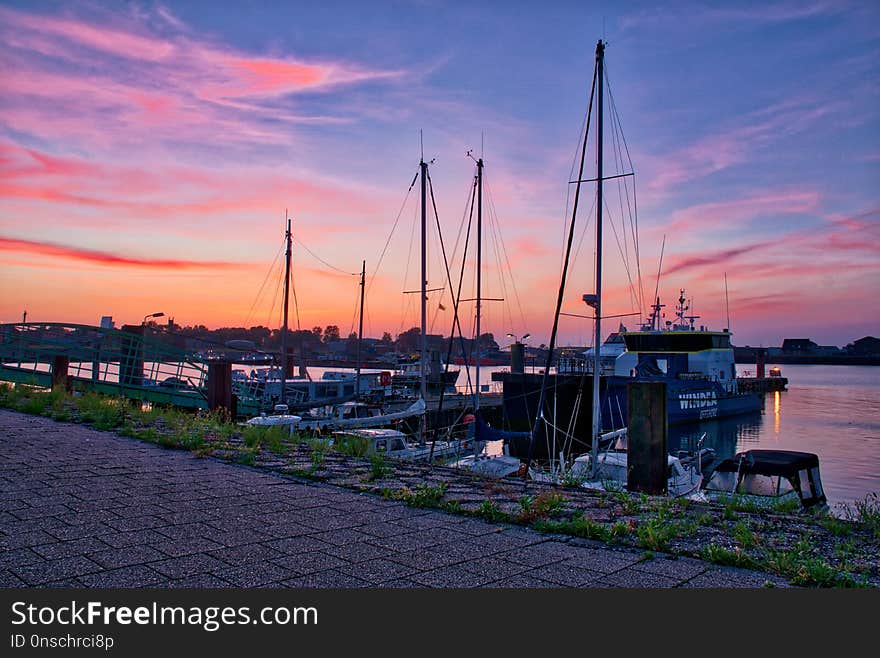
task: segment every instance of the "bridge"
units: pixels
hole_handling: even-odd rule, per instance
[[[46,388],[63,386],[69,390],[92,391],[160,404],[167,404],[194,409],[228,408],[239,416],[256,416],[261,410],[261,398],[239,389],[233,397],[230,362],[195,358],[182,347],[147,334],[143,325],[129,325],[114,329],[79,324],[30,322],[0,325],[0,381],[27,384]]]

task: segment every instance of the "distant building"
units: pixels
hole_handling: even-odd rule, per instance
[[[846,346],[845,351],[849,354],[861,356],[869,356],[880,355],[880,339],[870,336],[866,336],[855,341]]]
[[[114,322],[112,316],[102,316],[100,322],[100,327],[104,329],[114,329]]]
[[[782,352],[786,354],[812,354],[818,346],[815,342],[809,339],[783,339]]]

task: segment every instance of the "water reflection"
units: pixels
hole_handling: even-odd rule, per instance
[[[737,451],[747,449],[759,443],[763,421],[763,417],[761,411],[734,417],[701,422],[697,424],[678,425],[670,427],[668,433],[668,450],[673,454],[680,450],[692,451],[697,449],[701,438],[705,434],[703,447],[712,448],[716,452],[715,462],[735,455]]]
[[[774,401],[774,433],[778,436],[780,429],[780,411],[781,391],[773,391]]]

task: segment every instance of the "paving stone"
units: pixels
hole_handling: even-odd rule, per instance
[[[107,544],[95,538],[91,537],[69,541],[52,543],[34,547],[34,551],[38,553],[46,559],[56,559],[70,557],[92,553],[110,548]]]
[[[338,571],[348,574],[375,584],[410,576],[419,571],[419,569],[385,559],[375,559],[355,564],[339,567]]]
[[[632,565],[634,570],[647,572],[665,576],[683,581],[688,580],[707,570],[708,566],[707,563],[697,560],[688,558],[678,558],[674,559],[664,558],[657,558],[650,560],[644,560]]]
[[[70,578],[101,571],[102,566],[85,557],[77,556],[40,562],[29,565],[14,567],[9,570],[16,576],[29,585],[34,586],[65,578]]]
[[[0,569],[0,587],[9,588],[15,588],[26,587],[28,583],[26,583],[6,569]]]
[[[640,564],[642,554],[631,552],[621,552],[605,549],[584,549],[573,550],[562,563],[604,573],[612,573],[622,569]]]
[[[277,550],[270,547],[264,543],[253,543],[230,547],[219,548],[215,550],[211,550],[208,554],[232,566],[237,566],[246,562],[270,560],[287,555]]]
[[[132,546],[137,546],[161,543],[168,538],[154,530],[141,530],[143,531],[123,532],[116,532],[109,534],[102,534],[98,536],[98,539],[112,547],[119,549]]]
[[[259,563],[254,562],[235,567],[226,567],[215,570],[214,575],[238,587],[250,588],[257,587],[263,587],[270,584],[287,580],[298,574],[276,564],[269,562]]]
[[[18,566],[25,566],[37,563],[43,562],[44,558],[42,555],[30,548],[22,548],[0,552],[0,570]]]
[[[157,561],[167,558],[167,555],[150,546],[136,545],[123,548],[115,549],[110,549],[89,554],[89,558],[104,567],[109,569]]]
[[[678,584],[678,580],[657,574],[631,569],[626,569],[607,575],[602,576],[597,582],[619,588],[671,588]]]
[[[425,572],[413,574],[408,578],[422,585],[429,587],[469,588],[482,586],[496,579],[475,574],[458,565],[452,565]]]
[[[460,563],[462,568],[473,573],[495,579],[508,578],[514,576],[530,569],[530,567],[507,560],[490,557],[468,560]]]
[[[200,537],[193,537],[184,539],[170,540],[152,544],[152,547],[156,548],[163,553],[172,557],[176,557],[198,553],[203,553],[215,549],[223,548],[222,545],[210,540]]]
[[[122,532],[150,529],[167,525],[167,523],[158,517],[146,515],[141,517],[112,519],[108,520],[107,524],[116,530]]]
[[[341,546],[329,546],[320,552],[354,563],[362,562],[382,557],[392,557],[386,548],[377,546],[371,543],[357,543]]]
[[[528,574],[520,574],[511,577],[502,579],[488,583],[483,587],[494,588],[536,589],[539,588],[560,588],[560,585],[534,577]]]
[[[78,577],[79,582],[86,588],[128,588],[163,587],[167,586],[168,579],[157,572],[144,565],[136,565],[123,568],[103,571]]]
[[[290,588],[364,588],[371,587],[370,583],[349,574],[343,573],[336,570],[331,569],[297,577],[283,581],[281,584]]]
[[[31,547],[49,543],[54,543],[56,538],[41,530],[0,537],[0,549],[4,550],[11,550],[19,548]]]
[[[298,554],[329,549],[332,545],[311,537],[303,536],[283,539],[273,540],[264,543],[270,547],[287,554]]]
[[[234,586],[218,577],[210,574],[198,574],[177,580],[172,580],[167,582],[162,586],[173,589],[202,589],[225,588],[232,588]]]
[[[197,574],[204,574],[228,567],[226,563],[213,556],[202,554],[192,554],[151,563],[149,567],[170,578],[176,579]]]
[[[582,587],[587,586],[600,579],[604,575],[598,572],[591,571],[580,566],[560,562],[537,568],[527,572],[526,575],[553,583],[560,586],[571,587]]]
[[[324,570],[350,566],[353,564],[341,558],[326,553],[318,552],[310,552],[308,553],[291,555],[287,554],[280,554],[276,557],[272,559],[273,563],[300,575],[305,575]],[[361,577],[355,572],[349,572],[355,575]]]

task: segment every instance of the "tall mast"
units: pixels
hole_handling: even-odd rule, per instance
[[[598,465],[598,441],[601,428],[600,423],[600,407],[599,398],[600,376],[601,316],[602,237],[603,177],[603,92],[604,70],[604,42],[599,39],[596,49],[596,60],[598,93],[597,106],[597,188],[596,251],[596,285],[593,384],[592,425],[592,438],[591,461],[594,476]]]
[[[356,356],[356,377],[355,390],[356,398],[359,398],[360,394],[361,357],[361,347],[363,335],[364,296],[365,288],[365,259],[362,263],[362,269],[360,281],[360,304],[359,327]]]
[[[427,165],[422,157],[420,161],[421,187],[421,285],[420,289],[421,301],[421,339],[420,350],[421,354],[420,363],[420,393],[423,400],[427,403],[427,368],[428,364],[426,335],[427,327],[427,239],[426,231],[427,223],[427,212],[426,208],[427,198]],[[420,424],[420,441],[425,441],[426,423],[426,417],[423,413]]]
[[[289,291],[291,262],[292,246],[291,219],[287,217],[287,224],[285,236],[286,243],[285,266],[284,294],[283,305],[283,323],[281,339],[281,373],[280,382],[281,386],[280,401],[283,405],[286,400],[285,390],[286,386],[286,375],[288,367],[287,341],[288,327]]]
[[[476,285],[476,353],[475,375],[477,391],[475,399],[475,411],[478,411],[480,407],[480,348],[481,326],[481,286],[482,232],[482,184],[483,160],[481,156],[477,161],[478,198],[477,219],[477,255],[476,268],[477,272]]]

